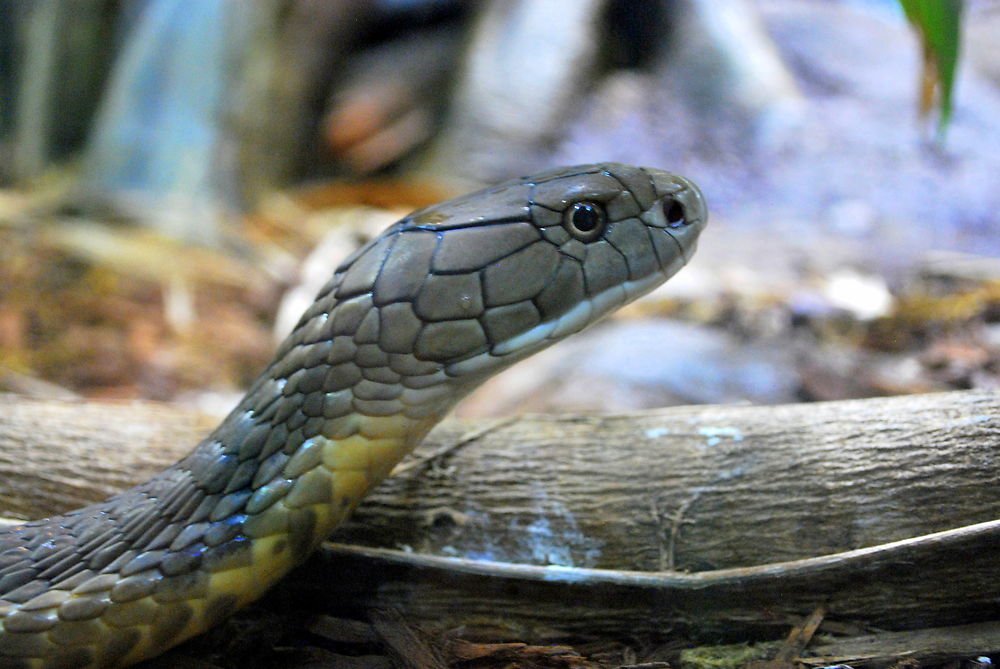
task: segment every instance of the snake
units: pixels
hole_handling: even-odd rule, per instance
[[[238,405],[183,459],[144,482],[102,502],[46,519],[27,522],[0,533],[0,666],[9,669],[55,669],[126,666],[154,656],[211,627],[261,595],[309,555],[356,506],[462,397],[504,368],[580,330],[665,281],[688,262],[708,219],[704,196],[691,180],[659,169],[604,163],[558,168],[515,179],[410,213],[358,249],[340,264]]]

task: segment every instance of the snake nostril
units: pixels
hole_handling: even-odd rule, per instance
[[[669,228],[678,228],[687,225],[688,221],[686,215],[685,207],[675,199],[671,198],[663,201],[662,208]]]

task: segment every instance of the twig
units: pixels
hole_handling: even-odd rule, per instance
[[[676,565],[675,555],[676,545],[682,525],[685,522],[683,518],[685,514],[700,496],[700,490],[696,490],[691,496],[681,504],[671,518],[671,528],[667,546],[665,564],[662,568],[665,570],[674,570]]]
[[[791,662],[800,656],[810,641],[823,620],[826,612],[824,606],[819,606],[806,619],[801,625],[793,628],[790,632],[784,644],[774,659],[781,662]]]

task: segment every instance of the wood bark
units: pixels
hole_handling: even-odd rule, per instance
[[[462,637],[519,639],[538,643],[593,637],[663,639],[673,636],[714,641],[779,638],[797,621],[821,605],[837,628],[905,630],[1000,619],[1000,591],[996,555],[1000,548],[1000,520],[868,548],[788,562],[691,573],[671,571],[646,572],[486,562],[328,543],[285,582],[285,589],[296,602],[315,607],[345,602],[401,611],[411,622],[433,631],[459,630]]]
[[[1000,518],[1000,498],[992,488],[1000,465],[1000,394],[970,392],[769,407],[747,406],[679,407],[614,416],[527,416],[497,426],[433,462],[388,480],[335,536],[338,542],[409,548],[417,552],[510,562],[640,570],[674,569],[695,571],[765,564],[851,550]],[[482,423],[450,424],[434,436],[430,450],[478,433]]]
[[[673,408],[616,416],[530,416],[498,422],[452,421],[438,427],[406,470],[387,481],[334,537],[339,542],[413,550],[417,556],[381,549],[328,547],[288,582],[302,592],[399,608],[415,620],[441,625],[478,620],[487,625],[518,623],[522,639],[545,639],[548,629],[577,633],[660,633],[678,626],[723,636],[784,628],[789,618],[825,603],[830,617],[899,629],[983,620],[1000,616],[1000,580],[995,559],[1000,543],[999,498],[993,491],[1000,433],[1000,393],[968,392],[772,407],[734,406]],[[165,407],[25,401],[7,398],[0,407],[0,515],[42,515],[94,499],[171,461],[194,442],[204,421]],[[29,500],[56,493],[58,504]],[[330,578],[330,574],[356,573],[353,578]]]
[[[196,413],[158,404],[134,402],[108,403],[25,399],[14,395],[0,393],[0,516],[33,519],[64,512],[105,498],[146,479],[186,453],[213,427],[215,420]]]
[[[989,655],[1000,651],[1000,623],[988,622],[953,627],[893,633],[884,633],[841,639],[824,638],[810,650],[807,657],[800,657],[797,661],[809,667],[822,667],[848,663],[854,667],[885,667],[895,665],[900,659],[915,660],[922,666],[947,663],[958,657],[974,657],[978,655]]]

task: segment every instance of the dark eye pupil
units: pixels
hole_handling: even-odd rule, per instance
[[[601,213],[593,203],[577,203],[573,205],[573,210],[571,219],[573,226],[582,232],[592,232],[600,225],[602,217]]]
[[[663,210],[668,226],[672,228],[677,228],[686,225],[686,217],[684,207],[677,200],[665,200],[663,203]]]
[[[588,243],[600,239],[605,229],[607,218],[605,210],[600,203],[591,201],[579,201],[568,206],[563,213],[563,226],[575,239]]]

